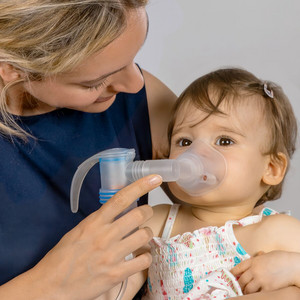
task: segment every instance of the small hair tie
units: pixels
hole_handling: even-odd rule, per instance
[[[264,83],[264,87],[263,85],[264,89],[264,91],[267,96],[273,99],[274,98],[274,94],[272,89],[268,89],[268,87],[267,83]]]

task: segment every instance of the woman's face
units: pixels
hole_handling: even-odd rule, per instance
[[[144,7],[143,9],[133,10],[128,15],[128,25],[124,32],[115,40],[102,50],[86,59],[71,72],[49,77],[42,81],[33,81],[24,83],[25,92],[39,101],[50,110],[63,107],[74,109],[87,112],[101,112],[106,110],[114,102],[116,94],[120,92],[135,93],[141,89],[144,83],[142,75],[140,71],[133,61],[135,57],[145,40],[148,27],[147,17]]]

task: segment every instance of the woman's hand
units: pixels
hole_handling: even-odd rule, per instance
[[[295,285],[299,287],[300,269],[300,253],[280,251],[273,251],[268,253],[259,253],[258,255],[240,263],[231,270],[234,276],[239,277],[238,281],[244,294],[248,294],[260,291],[271,291]]]
[[[34,268],[14,279],[0,288],[0,299],[50,299],[77,300],[93,299],[100,295],[133,274],[149,267],[152,261],[150,253],[143,253],[129,261],[124,261],[125,257],[148,243],[152,237],[152,231],[148,228],[144,228],[131,233],[136,228],[152,217],[152,208],[146,205],[135,208],[117,220],[114,219],[135,200],[161,184],[161,176],[150,175],[135,182],[121,190],[97,211],[89,216],[63,237],[60,241]],[[19,291],[19,295],[10,292],[14,290]]]

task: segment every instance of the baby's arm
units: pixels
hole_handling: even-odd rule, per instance
[[[277,251],[271,251],[271,252],[256,256],[242,262],[232,269],[231,271],[235,276],[239,278],[239,283],[244,294],[254,293],[260,291],[270,291],[294,285],[300,287],[300,253],[295,252]]]
[[[239,282],[245,294],[260,291],[270,291],[294,285],[300,287],[300,243],[298,237],[300,234],[300,221],[292,217],[284,215],[276,215],[265,218],[254,232],[257,243],[257,247],[263,247],[256,250],[262,250],[269,253],[256,256],[248,260],[243,262],[231,270],[235,276],[239,276]],[[262,239],[267,242],[261,243]]]

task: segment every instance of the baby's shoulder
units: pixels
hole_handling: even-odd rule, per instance
[[[162,205],[157,205],[152,207],[154,213],[152,218],[147,221],[144,225],[144,227],[149,227],[152,229],[154,237],[155,236],[161,236],[165,225],[166,220],[168,216],[170,209],[172,205],[166,204],[160,204]]]
[[[282,214],[272,215],[263,217],[261,221],[248,227],[247,225],[244,229],[252,236],[251,240],[257,244],[255,245],[260,245],[262,251],[268,252],[273,250],[300,251],[300,245],[297,245],[296,239],[300,234],[300,221],[297,219],[288,215]]]
[[[285,232],[297,229],[298,226],[300,230],[300,221],[297,219],[291,216],[284,214],[274,214],[276,215],[264,216],[261,221],[262,222],[260,222],[256,224],[260,231],[264,231],[275,234],[277,232]]]

